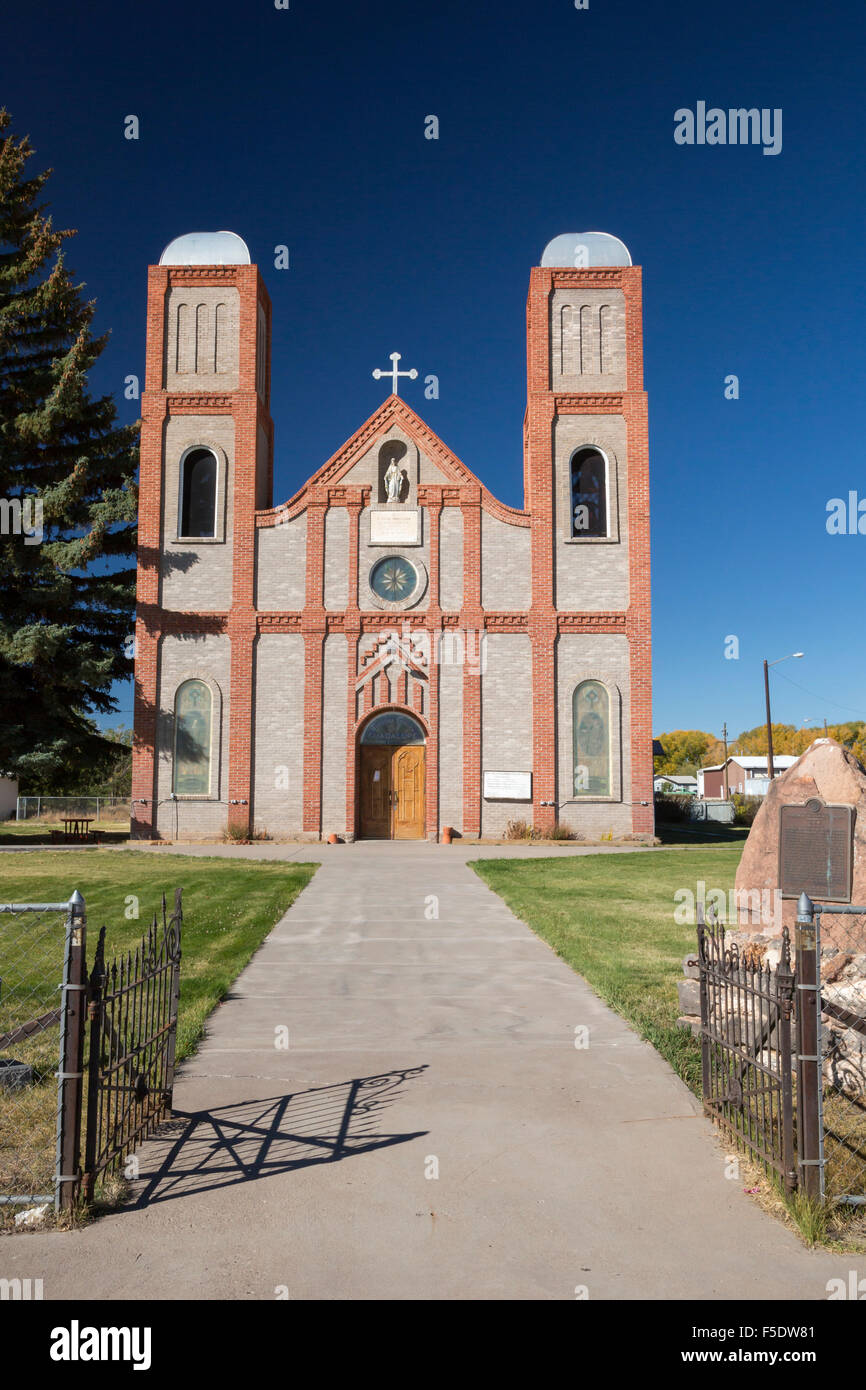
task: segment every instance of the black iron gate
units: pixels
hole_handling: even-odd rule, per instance
[[[88,998],[89,1036],[88,1076],[83,1196],[90,1201],[98,1175],[115,1170],[170,1112],[173,1092],[180,977],[182,912],[181,889],[176,889],[173,915],[168,919],[163,894],[161,923],[156,917],[136,950],[110,962],[105,962],[105,928],[101,929],[94,963],[90,972]]]
[[[707,921],[699,905],[697,922],[700,975],[703,1102],[705,1109],[738,1146],[745,1148],[768,1170],[777,1174],[787,1192],[793,1192],[798,1182],[795,1152],[792,1035],[795,983],[788,930],[783,931],[781,960],[774,971],[759,953],[740,952],[735,943],[725,947],[725,929],[709,912]]]

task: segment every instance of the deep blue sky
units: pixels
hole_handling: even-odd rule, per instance
[[[38,167],[54,166],[49,196],[57,224],[79,228],[68,259],[98,304],[97,326],[113,331],[93,386],[117,394],[121,419],[136,418],[136,406],[122,399],[123,377],[143,371],[146,268],[180,232],[228,228],[242,234],[263,271],[274,305],[275,501],[289,495],[375,410],[385,391],[370,375],[398,349],[405,365],[440,376],[441,398],[426,402],[421,382],[403,387],[405,398],[502,500],[522,506],[521,428],[525,402],[524,312],[528,273],[557,233],[601,228],[621,236],[644,271],[646,383],[650,400],[656,729],[747,729],[763,719],[761,662],[802,648],[807,659],[776,668],[773,718],[794,723],[866,717],[863,580],[866,537],[826,534],[827,499],[866,489],[863,434],[863,6],[855,0],[818,5],[764,0],[709,8],[688,0],[595,0],[582,12],[569,0],[363,0],[293,0],[287,12],[267,0],[114,4],[91,0],[86,6],[22,6],[4,16],[0,96],[36,147]],[[783,152],[765,157],[759,147],[682,147],[673,142],[674,110],[714,105],[783,108]],[[131,112],[141,119],[140,141],[123,139],[123,120]],[[273,247],[290,246],[291,270],[273,269]],[[440,141],[424,140],[424,117],[440,117]],[[740,378],[740,400],[724,400],[724,377]],[[726,635],[739,637],[740,660],[724,660]],[[122,689],[118,721],[131,722],[131,693]]]

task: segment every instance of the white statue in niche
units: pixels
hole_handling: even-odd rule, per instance
[[[401,471],[398,467],[396,461],[392,459],[384,476],[387,498],[387,502],[391,503],[398,502],[402,484],[402,476]]]

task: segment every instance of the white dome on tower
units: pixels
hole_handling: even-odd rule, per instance
[[[161,254],[159,264],[176,266],[183,265],[218,265],[251,264],[251,258],[246,244],[241,237],[230,231],[195,232],[182,235],[171,241]]]
[[[540,263],[542,267],[577,268],[620,266],[632,266],[631,256],[625,244],[616,236],[598,231],[561,234],[549,242],[545,248]]]

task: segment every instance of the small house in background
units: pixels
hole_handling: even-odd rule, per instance
[[[768,756],[733,755],[727,759],[727,780],[729,794],[737,793],[747,797],[765,797],[769,786],[768,765]],[[709,799],[725,798],[725,763],[697,770],[698,796]],[[774,775],[778,776],[799,760],[796,755],[774,755]]]
[[[18,779],[10,776],[0,775],[0,822],[16,817],[18,794]]]
[[[654,778],[654,793],[661,795],[683,795],[696,796],[698,791],[698,782],[695,776],[675,774],[657,774]]]

